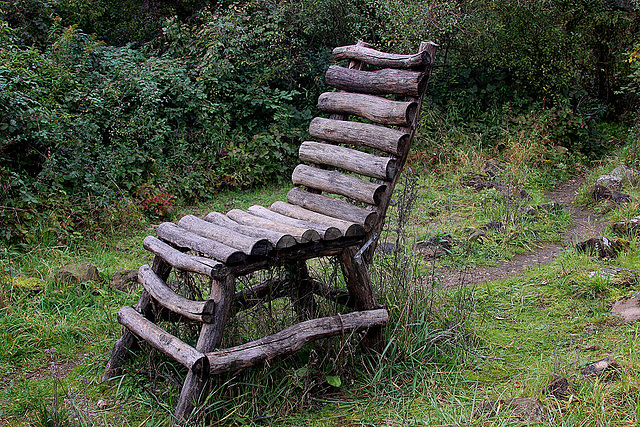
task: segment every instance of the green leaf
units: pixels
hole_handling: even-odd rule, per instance
[[[342,381],[341,383],[341,378],[338,376],[327,376],[326,379],[327,383],[332,386],[337,388],[341,387]]]

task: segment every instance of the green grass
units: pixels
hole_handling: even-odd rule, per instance
[[[400,244],[395,256],[377,259],[371,269],[380,302],[390,310],[391,323],[384,331],[388,344],[381,355],[362,355],[355,340],[334,338],[306,348],[298,354],[234,374],[217,377],[205,406],[213,425],[311,425],[316,426],[531,425],[511,418],[509,409],[482,411],[484,402],[521,397],[539,398],[546,408],[546,426],[627,426],[640,424],[640,324],[625,324],[607,311],[612,302],[639,289],[620,286],[603,277],[590,277],[588,273],[610,265],[634,269],[640,262],[639,242],[630,235],[630,249],[615,260],[604,261],[570,250],[548,266],[531,268],[522,275],[503,281],[446,290],[426,279],[436,266],[462,267],[494,264],[549,242],[556,242],[571,223],[567,213],[541,213],[531,221],[517,208],[544,202],[544,190],[564,178],[542,161],[538,167],[521,168],[527,153],[505,157],[504,183],[527,190],[533,200],[518,201],[494,189],[478,192],[460,185],[463,175],[478,169],[484,158],[477,151],[460,149],[440,172],[422,172],[417,179],[417,203],[406,224],[397,223],[402,191],[390,213],[386,240]],[[108,279],[121,268],[135,268],[152,259],[141,247],[143,236],[154,233],[152,221],[137,219],[92,236],[81,236],[74,245],[61,247],[44,239],[26,252],[8,248],[0,252],[0,425],[168,425],[185,370],[156,351],[142,351],[128,364],[124,375],[104,384],[98,382],[113,344],[122,331],[115,318],[119,307],[135,303],[138,294],[118,291],[108,286]],[[284,200],[288,187],[222,194],[213,206],[184,207],[174,217],[189,213],[201,215],[210,210],[223,211]],[[78,285],[53,283],[52,276],[63,265],[80,261],[94,263],[101,272],[102,282]],[[624,367],[619,378],[608,381],[581,377],[580,369],[587,363],[607,356],[614,356]],[[415,254],[414,242],[450,233],[456,242],[450,254],[433,261]],[[600,210],[612,221],[637,216],[639,205],[613,206],[589,201],[587,185],[581,191],[582,203]],[[576,387],[572,402],[558,401],[543,391],[554,375],[566,376]],[[505,223],[505,232],[488,232],[483,242],[468,242],[471,231],[489,220]],[[588,185],[598,176],[588,175]],[[615,166],[603,164],[602,171]]]

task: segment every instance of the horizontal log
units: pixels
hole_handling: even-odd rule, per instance
[[[226,227],[215,224],[196,217],[192,215],[186,215],[178,221],[178,226],[202,236],[217,241],[248,254],[255,256],[265,256],[274,249],[270,241],[264,238],[260,238],[248,236],[238,233]]]
[[[249,343],[227,349],[214,351],[206,354],[209,359],[211,374],[218,374],[252,366],[274,358],[296,352],[308,344],[319,339],[364,330],[373,327],[386,325],[388,321],[388,314],[386,309],[353,312],[347,314],[315,319],[302,322],[281,331],[273,335],[265,337]]]
[[[354,205],[348,201],[323,195],[311,193],[301,188],[292,188],[287,195],[287,200],[290,204],[299,206],[309,210],[315,212],[361,225],[368,231],[377,218],[377,214],[374,210],[361,207]]]
[[[312,137],[331,142],[349,144],[371,147],[389,153],[396,155],[400,155],[403,151],[407,147],[410,135],[406,132],[382,126],[345,120],[335,120],[323,118],[314,118],[311,122],[309,130]]]
[[[326,83],[335,88],[349,92],[365,93],[370,94],[396,94],[417,97],[423,93],[426,86],[428,74],[420,72],[394,69],[385,69],[373,71],[365,71],[332,65],[327,71],[325,77]]]
[[[258,205],[254,205],[249,208],[248,211],[253,214],[277,223],[287,224],[293,226],[315,231],[320,235],[323,240],[333,240],[342,237],[342,232],[336,227],[313,223],[313,222],[292,218]]]
[[[321,94],[318,100],[318,109],[326,113],[343,114],[354,114],[380,124],[391,125],[397,125],[406,127],[411,125],[417,113],[418,103],[414,102],[395,101],[372,95],[361,94],[342,92],[326,92]]]
[[[296,167],[292,175],[292,180],[294,184],[308,187],[320,190],[329,193],[342,195],[352,199],[373,205],[378,205],[381,196],[386,189],[386,185],[369,182],[356,177],[346,175],[338,171],[329,171],[301,164]]]
[[[227,213],[228,217],[237,222],[246,225],[259,228],[263,228],[291,235],[300,243],[304,243],[321,240],[319,233],[317,231],[304,228],[298,227],[283,223],[278,223],[262,217],[243,211],[237,209],[233,209]]]
[[[268,239],[276,249],[284,249],[298,244],[293,236],[272,230],[262,228],[258,228],[240,224],[223,214],[218,212],[210,212],[204,219],[207,221],[229,229],[238,233],[248,236]]]
[[[166,332],[143,316],[131,307],[125,306],[118,311],[118,321],[135,335],[141,339],[149,343],[153,347],[169,356],[189,369],[195,374],[205,378],[209,376],[210,369],[207,357],[176,337]]]
[[[330,300],[334,302],[348,307],[354,309],[355,307],[355,303],[354,299],[350,296],[347,289],[342,289],[334,288],[328,285],[322,281],[316,279],[312,279],[311,282],[313,292],[317,295]]]
[[[396,171],[396,160],[392,158],[379,156],[344,147],[312,141],[304,141],[299,148],[299,156],[302,161],[310,163],[332,166],[363,175],[388,181],[392,180]]]
[[[280,201],[276,201],[271,205],[270,210],[281,214],[291,218],[296,218],[302,220],[337,228],[347,237],[360,236],[364,235],[365,231],[362,225],[321,214],[304,208],[300,206],[295,205]]]
[[[246,258],[246,254],[236,249],[219,242],[203,237],[177,226],[175,224],[166,222],[159,225],[156,231],[157,236],[163,240],[170,242],[179,247],[186,248],[202,253],[226,264],[231,265],[243,262]]]
[[[360,61],[376,67],[385,68],[396,68],[411,69],[428,67],[432,65],[432,57],[426,50],[419,53],[407,55],[399,54],[390,54],[366,47],[355,45],[334,48],[333,53],[334,59],[339,60],[347,59]]]
[[[287,295],[287,291],[286,287],[287,281],[279,278],[276,278],[267,280],[246,288],[236,291],[234,301],[237,310],[246,310],[262,302],[270,301]]]
[[[139,281],[147,292],[163,307],[168,308],[172,313],[177,313],[189,319],[205,323],[211,323],[213,320],[213,315],[216,302],[212,299],[204,301],[196,301],[188,299],[178,294],[168,287],[166,283],[147,265],[143,265],[138,272],[138,277]]]
[[[160,257],[173,267],[178,269],[201,274],[213,277],[218,277],[225,274],[226,269],[225,265],[212,259],[185,253],[180,251],[152,236],[147,236],[143,242],[143,247],[147,250]]]

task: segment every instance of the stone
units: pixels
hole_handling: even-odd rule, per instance
[[[478,227],[481,230],[485,231],[489,231],[504,232],[505,227],[503,223],[501,222],[490,222],[483,224]]]
[[[615,190],[610,189],[602,185],[595,185],[592,190],[592,196],[595,201],[605,200],[609,200],[615,203],[620,204],[624,204],[632,202],[631,196],[628,195]]]
[[[636,171],[623,165],[619,165],[613,170],[608,174],[614,178],[618,178],[624,183],[632,183],[636,180],[637,176]]]
[[[626,322],[635,322],[640,320],[640,292],[633,294],[630,297],[619,300],[614,303],[611,309],[611,313],[615,314],[619,316]]]
[[[589,278],[606,278],[610,284],[619,288],[622,287],[631,287],[636,285],[637,281],[638,272],[634,270],[617,267],[607,267],[587,273]]]
[[[564,377],[556,375],[547,387],[546,392],[554,397],[558,400],[562,400],[565,401],[570,399],[570,397],[576,395],[575,390],[572,384]]]
[[[467,239],[470,242],[474,242],[483,243],[485,239],[486,240],[487,236],[485,232],[481,230],[477,229],[475,229],[469,236]]]
[[[588,364],[580,371],[583,376],[595,376],[609,379],[613,379],[618,376],[621,372],[622,368],[619,362],[614,358],[610,356]]]
[[[613,231],[620,235],[626,235],[632,233],[637,235],[640,230],[640,215],[627,221],[618,222],[613,224],[612,227]]]
[[[89,263],[80,263],[76,264],[70,264],[65,266],[57,272],[55,273],[54,278],[55,282],[59,283],[68,282],[80,284],[81,283],[96,282],[100,281],[100,276],[97,267]]]
[[[110,284],[114,288],[125,292],[129,292],[137,290],[139,286],[138,279],[138,269],[124,269],[115,273],[111,279]]]
[[[484,172],[488,175],[493,178],[503,172],[503,163],[498,160],[494,159],[488,159],[485,163],[484,168]]]
[[[595,238],[591,238],[583,242],[576,244],[576,249],[581,252],[592,254],[596,254],[598,257],[603,259],[608,258],[616,258],[620,252],[629,248],[629,242],[623,239],[618,239],[613,241],[605,237],[597,237]]]
[[[622,178],[610,175],[611,174],[605,174],[607,175],[602,175],[596,180],[596,184],[611,190],[620,191],[623,186],[623,182]]]
[[[546,421],[546,411],[540,400],[536,398],[526,397],[520,397],[522,398],[506,399],[502,400],[485,402],[481,403],[476,411],[475,415],[480,415],[484,413],[496,413],[500,412],[502,408],[509,409],[509,417],[512,421],[535,422],[542,423]]]

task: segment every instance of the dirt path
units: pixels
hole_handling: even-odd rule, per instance
[[[548,243],[532,253],[516,255],[512,260],[500,262],[497,266],[469,268],[464,270],[458,270],[442,267],[436,269],[435,275],[443,286],[447,287],[478,284],[493,280],[505,279],[521,273],[528,267],[536,265],[545,265],[558,257],[568,247],[579,241],[601,235],[607,225],[600,216],[582,209],[574,204],[576,193],[584,181],[580,176],[567,181],[546,195],[547,200],[559,203],[568,211],[573,219],[573,225],[563,234],[563,244]]]

